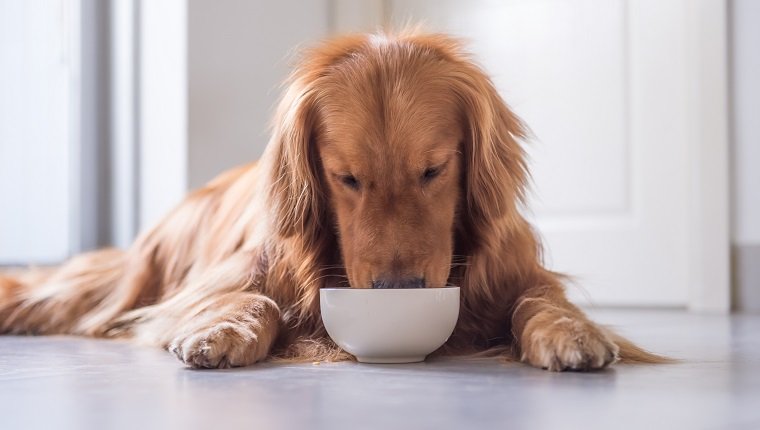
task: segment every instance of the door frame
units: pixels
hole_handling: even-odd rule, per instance
[[[728,70],[728,0],[697,0],[684,5],[684,10],[688,15],[689,28],[687,38],[690,62],[694,73],[685,77],[690,82],[694,100],[686,109],[692,121],[691,136],[695,149],[691,157],[692,174],[690,214],[691,249],[690,262],[691,272],[689,309],[702,312],[727,313],[731,310],[730,266],[730,222]]]

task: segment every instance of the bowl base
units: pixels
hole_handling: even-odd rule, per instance
[[[421,356],[395,357],[364,357],[356,356],[357,361],[361,363],[380,364],[391,364],[412,363],[423,362],[427,356]]]

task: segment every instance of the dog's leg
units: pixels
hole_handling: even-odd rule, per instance
[[[249,365],[267,356],[279,330],[280,309],[274,301],[254,290],[254,286],[258,283],[255,266],[257,259],[255,254],[240,252],[229,257],[186,279],[184,284],[176,288],[176,292],[158,303],[129,311],[110,322],[106,336],[132,338],[143,344],[159,346],[168,350],[189,366],[200,368],[232,367]]]
[[[589,370],[602,369],[617,360],[619,349],[607,331],[590,321],[585,314],[566,299],[564,292],[558,284],[547,287],[535,288],[528,291],[517,300],[512,312],[512,332],[519,349],[521,360],[534,366],[554,371],[571,370]]]
[[[163,347],[167,349],[180,360],[189,366],[197,368],[224,368],[250,365],[266,357],[277,335],[280,315],[279,308],[271,299],[255,293],[239,292],[225,294],[209,300],[199,312],[189,317],[180,319],[165,339]]]

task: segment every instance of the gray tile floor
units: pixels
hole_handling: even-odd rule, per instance
[[[506,428],[549,429],[646,429],[760,429],[760,316],[702,316],[673,311],[604,311],[592,311],[598,321],[610,324],[651,349],[684,359],[681,364],[653,366],[617,366],[599,373],[549,373],[515,363],[449,360],[408,365],[366,365],[353,363],[286,365],[267,364],[239,370],[197,371],[186,369],[164,352],[127,343],[60,337],[34,338],[0,336],[0,429],[151,429],[155,428],[350,429],[454,429]]]

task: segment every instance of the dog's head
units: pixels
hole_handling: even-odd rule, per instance
[[[404,34],[396,36],[380,35],[352,36],[329,41],[308,52],[294,73],[275,120],[275,131],[270,154],[273,164],[271,197],[278,234],[287,237],[297,236],[307,246],[316,246],[328,236],[335,238],[351,287],[358,288],[440,287],[446,285],[454,254],[470,254],[489,244],[489,235],[515,213],[526,178],[524,155],[518,141],[524,132],[520,123],[503,102],[486,75],[472,63],[456,41],[441,35]]]

